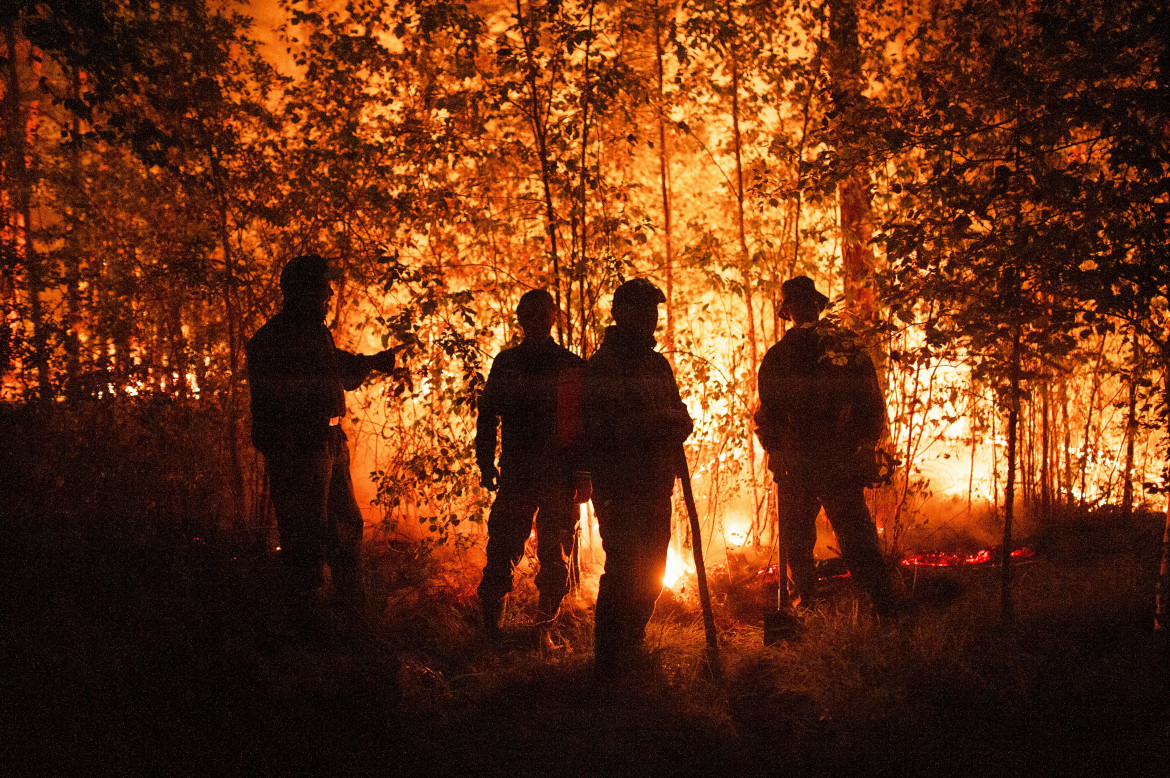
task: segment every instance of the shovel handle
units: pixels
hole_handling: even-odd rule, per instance
[[[690,478],[689,469],[684,449],[680,446],[678,450],[678,474],[682,487],[684,501],[689,519],[700,601],[706,636],[707,648],[713,660],[717,658],[718,643],[711,602],[705,570],[700,526]]]

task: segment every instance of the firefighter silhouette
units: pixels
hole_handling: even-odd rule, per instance
[[[498,491],[489,515],[487,559],[478,593],[485,628],[491,637],[497,636],[505,598],[513,587],[513,569],[520,560],[535,520],[539,569],[535,581],[539,594],[537,618],[539,622],[552,622],[569,587],[568,563],[579,513],[577,505],[590,497],[588,476],[582,469],[582,389],[584,361],[553,341],[551,333],[558,311],[552,296],[544,290],[531,290],[521,297],[515,314],[523,331],[522,343],[497,354],[478,405],[476,454],[483,487]],[[498,438],[500,451],[498,469],[495,461]]]
[[[669,362],[655,350],[654,332],[658,321],[658,305],[666,301],[663,292],[646,279],[634,279],[619,286],[613,294],[612,315],[615,323],[606,329],[603,342],[586,366],[585,419],[596,512],[606,560],[600,581],[595,616],[595,671],[603,677],[622,673],[641,651],[646,626],[662,588],[671,533],[671,499],[680,447],[694,427],[681,397]]]
[[[335,597],[348,605],[361,606],[363,595],[361,569],[362,517],[353,492],[347,438],[340,425],[345,412],[345,391],[359,387],[372,371],[390,372],[394,368],[396,347],[373,355],[357,355],[338,348],[324,323],[333,293],[331,282],[341,274],[320,255],[302,255],[288,261],[279,277],[284,306],[247,342],[246,363],[250,391],[253,443],[264,457],[280,537],[282,565],[296,618],[312,619],[323,595],[324,565],[329,565]]]
[[[781,525],[785,530],[795,593],[803,607],[816,602],[816,577],[813,553],[816,537],[815,520],[822,506],[836,534],[844,560],[853,576],[868,593],[878,613],[888,612],[892,605],[889,575],[883,559],[875,526],[864,498],[864,489],[872,473],[875,453],[886,424],[886,410],[873,362],[854,332],[820,319],[829,299],[817,290],[811,278],[800,275],[783,283],[781,315],[793,325],[764,356],[758,375],[760,407],[756,415],[757,434],[767,453],[777,486]]]

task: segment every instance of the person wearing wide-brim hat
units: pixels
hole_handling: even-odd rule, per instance
[[[793,307],[800,312],[802,320],[806,321],[815,320],[825,308],[829,302],[829,298],[817,289],[814,280],[807,276],[798,276],[784,282],[781,287],[782,301],[780,312],[781,317],[787,320],[793,320]]]
[[[599,585],[595,616],[595,672],[602,677],[614,677],[628,670],[642,652],[644,632],[662,588],[671,533],[671,497],[676,474],[677,453],[694,426],[682,400],[668,360],[655,350],[654,334],[658,320],[658,306],[666,301],[662,291],[647,279],[638,278],[621,284],[614,292],[611,312],[615,323],[606,329],[602,344],[587,363],[585,402],[586,435],[592,474],[593,497],[606,559]]]
[[[345,391],[356,389],[374,370],[387,373],[394,369],[397,346],[373,355],[359,355],[337,348],[325,321],[333,293],[332,282],[340,277],[340,271],[321,255],[309,254],[290,259],[279,276],[284,307],[257,331],[246,345],[246,366],[250,391],[253,442],[264,458],[281,544],[280,554],[294,629],[312,631],[321,625],[319,607],[324,597],[324,565],[329,565],[335,599],[349,610],[364,605],[361,569],[362,517],[353,492],[347,439],[340,425],[345,413]]]
[[[786,537],[794,587],[800,605],[808,607],[816,601],[816,576],[813,552],[816,540],[816,518],[823,505],[851,574],[868,593],[879,614],[892,608],[889,574],[884,563],[875,526],[866,503],[867,463],[871,464],[886,424],[886,409],[874,365],[855,333],[820,319],[829,301],[808,276],[798,276],[783,283],[780,315],[793,325],[763,358],[758,375],[760,406],[756,416],[757,434],[767,453],[778,488],[778,504]]]

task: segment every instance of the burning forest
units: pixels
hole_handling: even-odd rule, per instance
[[[962,757],[996,755],[1011,772],[1148,770],[1164,758],[1168,689],[1170,246],[1169,15],[1160,2],[864,2],[242,0],[19,2],[4,7],[0,176],[0,407],[12,584],[7,762],[62,774],[193,769],[201,772],[604,773],[740,773],[761,756],[800,772],[968,772]],[[318,442],[331,456],[321,490],[281,437],[310,403],[287,399],[290,365],[310,351],[286,322],[300,308],[340,350]],[[843,434],[873,472],[848,483],[793,463],[775,418],[817,438],[809,461],[825,462]],[[624,688],[597,682],[592,664],[621,641],[605,630],[645,605],[648,622]],[[831,392],[770,371],[804,330],[832,333],[819,363],[834,371]],[[551,469],[551,448],[516,459],[543,412],[571,500],[517,488],[516,473]],[[854,391],[831,425],[815,414],[859,374],[885,412],[870,435]],[[316,499],[329,540],[310,554],[295,516]],[[548,404],[534,388],[537,342],[558,365]],[[612,588],[652,567],[656,599]],[[302,607],[312,610],[318,641],[288,631]],[[625,559],[653,533],[660,563]],[[650,428],[672,430],[668,454],[644,443]],[[290,599],[292,557],[314,568]],[[652,424],[632,415],[631,392],[656,410]],[[643,348],[638,375],[622,354]],[[301,736],[329,729],[316,749]]]

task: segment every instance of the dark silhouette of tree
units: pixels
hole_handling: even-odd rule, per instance
[[[928,348],[938,352],[956,348],[975,359],[975,375],[994,382],[1008,417],[1008,466],[1004,513],[1004,613],[1010,617],[1010,549],[1020,405],[1029,387],[1077,348],[1080,341],[1112,332],[1119,300],[1134,299],[1116,282],[1132,267],[1134,276],[1158,278],[1153,251],[1134,253],[1135,246],[1164,242],[1166,223],[1155,216],[1166,174],[1164,149],[1133,143],[1161,121],[1153,110],[1156,85],[1149,81],[1165,44],[1157,42],[1165,17],[1143,2],[1114,6],[1055,3],[1027,8],[1011,3],[956,7],[924,24],[917,32],[922,54],[907,71],[910,86],[887,136],[905,165],[895,209],[886,220],[882,239],[891,261],[884,288],[886,298],[904,321],[925,315]],[[1144,322],[1154,307],[1148,295],[1140,317]],[[1103,268],[1111,268],[1115,277],[1103,284]]]

